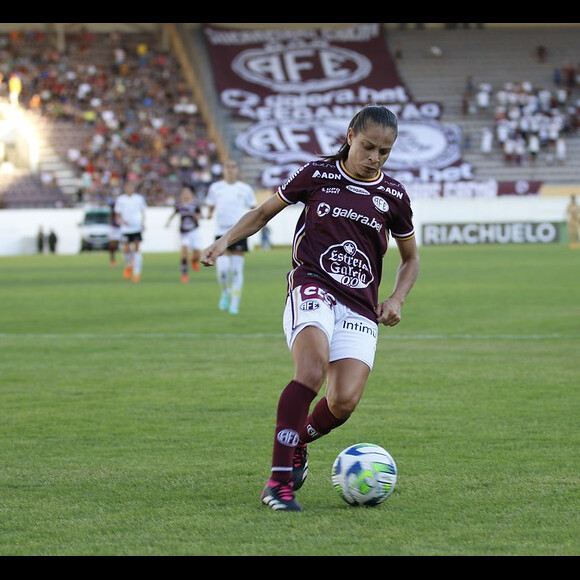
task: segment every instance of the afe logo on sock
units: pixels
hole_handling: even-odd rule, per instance
[[[290,429],[284,429],[277,433],[276,437],[279,443],[286,446],[292,447],[296,447],[299,442],[298,432]]]

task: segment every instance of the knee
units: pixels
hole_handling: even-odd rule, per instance
[[[356,401],[350,400],[339,400],[333,399],[327,395],[327,403],[330,410],[333,416],[340,420],[344,421],[348,420],[354,411],[357,405]]]
[[[306,367],[298,369],[296,373],[296,380],[318,392],[325,380],[328,366],[327,363],[321,362],[315,364],[311,363]]]

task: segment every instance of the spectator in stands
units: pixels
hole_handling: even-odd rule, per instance
[[[556,140],[555,147],[555,157],[556,161],[559,165],[563,165],[566,163],[567,153],[567,147],[565,138],[561,135],[559,135]]]
[[[9,76],[14,73],[22,76],[21,101],[50,120],[71,122],[71,136],[84,127],[93,129],[92,138],[79,148],[79,141],[74,142],[76,161],[72,160],[84,199],[100,205],[112,194],[116,196],[122,192],[123,183],[129,171],[134,172],[142,184],[141,192],[150,204],[164,204],[178,196],[181,181],[191,182],[202,199],[214,178],[209,169],[219,161],[219,153],[214,143],[208,139],[208,131],[177,60],[169,52],[155,48],[155,38],[143,35],[113,33],[96,35],[82,29],[66,33],[68,48],[66,54],[49,45],[49,39],[39,36],[27,41],[19,30],[11,34],[10,53],[5,56],[0,47],[0,61],[8,64],[1,66],[7,95]],[[187,166],[181,162],[189,158]]]
[[[488,110],[490,106],[490,99],[491,101],[490,91],[487,86],[481,85],[478,90],[476,94],[476,99],[478,111],[484,112]]]
[[[548,55],[548,51],[546,46],[542,45],[538,45],[535,50],[536,56],[536,60],[540,63],[542,63],[546,61]]]
[[[481,153],[485,155],[489,155],[492,151],[493,141],[493,134],[491,130],[487,127],[485,127],[482,132],[481,145]]]
[[[440,58],[443,56],[443,52],[441,48],[440,47],[436,45],[432,45],[430,48],[430,54],[431,56],[436,58]]]
[[[22,89],[22,81],[18,73],[12,73],[9,78],[8,84],[9,88],[9,97],[10,103],[14,106],[18,106],[20,103],[20,96]]]
[[[528,151],[531,165],[535,167],[540,151],[540,141],[538,133],[534,132],[529,134],[527,143],[528,145]]]

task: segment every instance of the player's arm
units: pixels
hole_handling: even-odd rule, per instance
[[[174,210],[168,218],[167,223],[166,221],[165,227],[168,228],[175,215],[178,213],[177,208],[176,207]]]
[[[195,208],[194,215],[193,215],[195,226],[197,227],[199,226],[199,222],[202,218],[202,214],[201,207],[199,206]]]
[[[224,253],[229,246],[242,239],[247,238],[259,231],[263,227],[276,215],[289,205],[276,195],[274,195],[266,200],[259,206],[249,211],[241,217],[235,225],[227,232],[202,252],[201,261],[205,266],[211,266],[215,264],[215,259]]]
[[[215,206],[211,205],[205,204],[206,212],[206,218],[210,221],[213,217]]]
[[[405,300],[414,285],[419,273],[419,257],[415,236],[405,239],[396,239],[401,259],[397,272],[393,291],[389,297],[377,306],[376,311],[378,323],[388,326],[395,326],[401,321],[401,310]]]

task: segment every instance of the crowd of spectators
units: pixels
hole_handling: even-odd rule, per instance
[[[541,160],[545,165],[564,164],[567,156],[566,149],[567,138],[576,135],[580,127],[580,99],[574,92],[573,87],[562,85],[551,87],[535,87],[529,81],[507,82],[495,91],[490,83],[483,82],[475,86],[470,76],[466,83],[464,98],[464,114],[491,115],[491,125],[483,130],[481,138],[481,152],[486,155],[498,150],[507,165],[535,165]]]
[[[78,176],[77,202],[104,202],[120,193],[126,180],[135,181],[151,206],[172,203],[184,184],[191,186],[203,197],[210,183],[222,175],[222,169],[217,149],[207,134],[207,128],[178,63],[169,51],[159,48],[156,37],[149,33],[92,33],[84,29],[66,35],[65,50],[58,50],[53,40],[40,31],[16,31],[0,37],[0,97],[9,98],[10,78],[19,77],[18,101],[21,106],[55,123],[68,123],[72,132],[78,127],[91,128],[82,132],[82,142],[69,147],[65,154]]]

